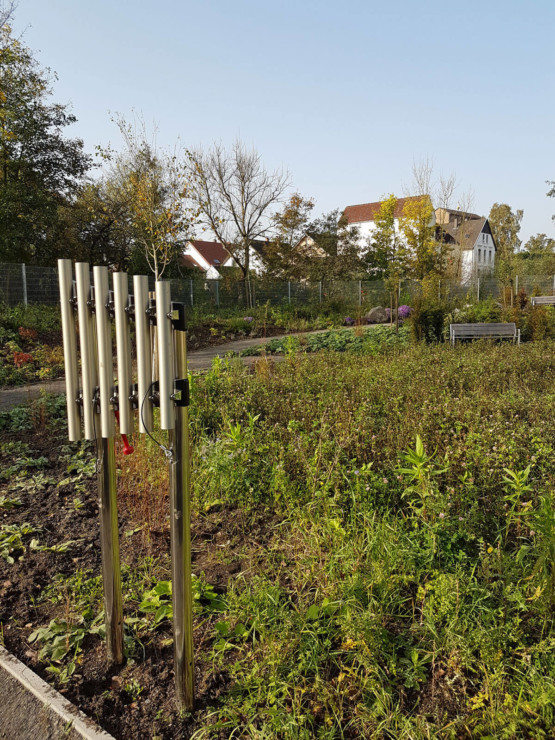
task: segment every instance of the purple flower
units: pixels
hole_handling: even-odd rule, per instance
[[[246,317],[245,316],[243,320],[246,322],[250,322],[249,323],[253,321],[254,320],[253,317],[249,316]]]
[[[346,316],[344,320],[344,325],[351,326],[355,323],[354,319],[349,316]]]
[[[412,310],[409,306],[405,305],[401,305],[398,310],[398,314],[400,319],[405,319],[409,317]]]

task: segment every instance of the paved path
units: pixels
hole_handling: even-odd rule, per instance
[[[283,339],[290,334],[271,337],[261,337],[254,339],[243,339],[194,351],[188,352],[188,362],[190,370],[195,371],[210,369],[215,356],[223,357],[226,353],[233,352],[237,353],[249,347],[258,346],[266,343],[273,339]],[[65,379],[44,382],[2,390],[0,390],[0,411],[4,411],[14,406],[39,397],[41,392],[56,393],[63,393],[65,389]],[[251,364],[258,358],[254,357],[242,357],[242,361],[247,364]],[[310,334],[323,333],[328,329],[309,332]],[[274,359],[282,359],[278,357]]]

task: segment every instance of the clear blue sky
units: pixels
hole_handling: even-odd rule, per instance
[[[412,162],[428,157],[434,161],[436,174],[455,172],[462,190],[474,189],[474,210],[486,216],[495,200],[524,210],[522,238],[541,231],[555,237],[551,216],[555,211],[555,199],[546,198],[545,179],[555,179],[555,2],[551,0],[470,0],[454,3],[449,0],[400,0],[396,2],[305,0],[196,0],[109,0],[20,0],[14,26],[42,64],[57,72],[55,100],[70,103],[79,120],[72,133],[83,138],[89,152],[99,143],[120,147],[119,134],[110,119],[110,111],[130,117],[133,108],[141,112],[147,122],[158,122],[160,144],[172,145],[178,137],[185,146],[208,145],[216,139],[227,145],[238,136],[259,151],[267,167],[287,167],[294,189],[317,200],[315,212],[376,200],[391,192],[401,196],[410,182]]]

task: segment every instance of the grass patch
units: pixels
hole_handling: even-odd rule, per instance
[[[248,372],[229,361],[194,383],[192,415],[195,442],[194,479],[195,503],[200,512],[219,505],[263,511],[279,519],[272,539],[259,554],[256,569],[231,581],[226,598],[227,608],[216,628],[212,657],[214,668],[229,670],[234,686],[211,715],[211,723],[197,737],[211,737],[243,727],[241,737],[326,738],[355,737],[414,738],[437,737],[548,737],[555,719],[555,663],[552,658],[555,579],[554,452],[553,448],[555,359],[551,342],[525,346],[410,347],[383,355],[342,357],[331,353],[294,357],[280,365]]]

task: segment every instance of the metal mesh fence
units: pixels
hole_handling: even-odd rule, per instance
[[[221,309],[242,308],[248,311],[248,305],[313,305],[317,304],[370,307],[379,305],[387,307],[392,299],[384,281],[324,281],[315,283],[286,281],[279,282],[253,277],[247,284],[224,277],[219,280],[208,280],[200,277],[171,280],[172,299],[183,302],[202,313],[211,313]],[[19,304],[55,304],[59,302],[58,272],[56,268],[0,263],[0,302],[11,306]],[[479,299],[492,298],[502,300],[523,290],[529,295],[555,295],[555,276],[542,275],[538,276],[515,276],[509,285],[495,278],[476,278],[464,284],[451,280],[439,280],[437,286],[438,298],[445,300],[473,301]],[[422,292],[422,285],[417,281],[403,280],[400,287],[399,302],[409,304]],[[154,290],[154,277],[149,277],[150,290]],[[129,276],[129,288],[132,292],[132,276]]]

